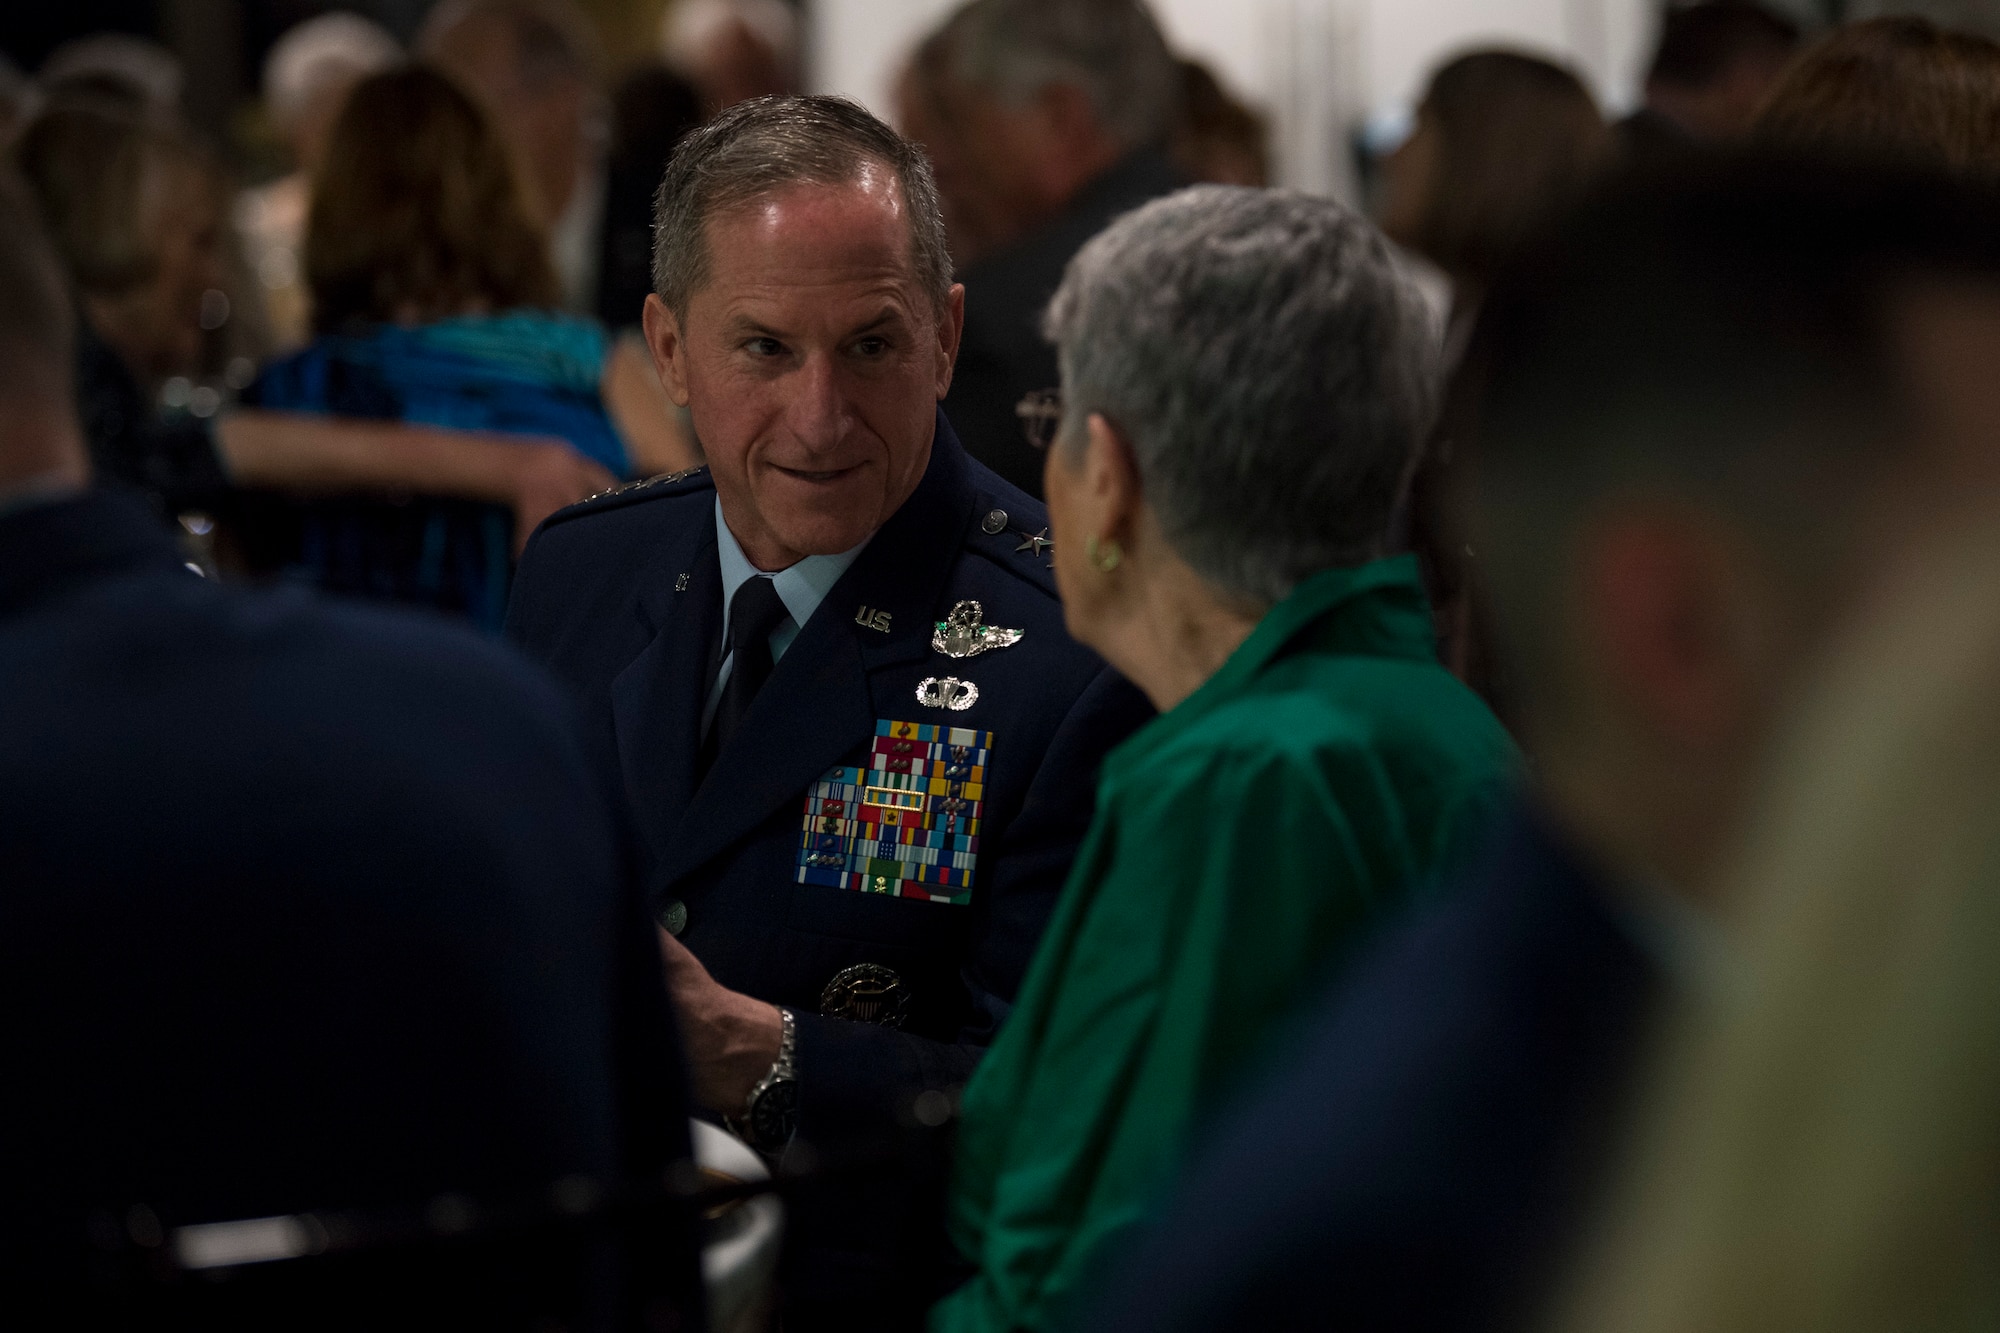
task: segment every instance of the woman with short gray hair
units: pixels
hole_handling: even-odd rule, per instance
[[[1229,1089],[1278,1016],[1412,883],[1435,873],[1501,801],[1516,751],[1491,712],[1436,662],[1429,612],[1413,557],[1384,554],[1391,509],[1436,397],[1437,329],[1371,226],[1333,202],[1293,193],[1204,185],[1152,203],[1117,221],[1075,256],[1047,314],[1064,390],[1022,405],[1044,448],[1056,574],[1069,628],[1145,691],[1162,714],[1105,760],[1096,818],[1008,1023],[967,1090],[952,1208],[953,1240],[978,1272],[935,1310],[933,1330],[1041,1329],[1161,1183],[1198,1108]]]

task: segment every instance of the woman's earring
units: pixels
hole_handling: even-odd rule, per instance
[[[1118,567],[1122,559],[1122,549],[1117,541],[1107,538],[1101,545],[1099,539],[1094,536],[1086,541],[1086,560],[1093,568],[1102,573],[1110,573]]]

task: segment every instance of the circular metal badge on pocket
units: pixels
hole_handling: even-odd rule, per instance
[[[863,963],[846,968],[834,976],[823,991],[820,1003],[822,1015],[899,1029],[904,1020],[910,995],[909,988],[894,970],[877,964]]]

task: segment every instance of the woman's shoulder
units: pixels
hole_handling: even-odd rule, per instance
[[[489,365],[514,377],[561,388],[596,389],[611,345],[603,327],[591,319],[552,311],[522,308],[491,314],[456,316],[400,331],[403,338],[418,349],[460,356]]]
[[[1279,788],[1314,781],[1343,768],[1374,771],[1415,755],[1445,756],[1459,751],[1504,754],[1512,749],[1503,728],[1474,693],[1439,665],[1363,660],[1355,670],[1276,670],[1250,690],[1209,709],[1139,755],[1120,772],[1121,783],[1141,792],[1240,784]]]

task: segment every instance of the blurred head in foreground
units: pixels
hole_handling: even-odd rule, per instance
[[[1775,715],[1789,702],[1800,674],[1861,588],[1944,500],[1991,484],[2000,401],[1990,369],[2000,355],[2000,221],[1985,198],[1933,179],[1843,171],[1774,158],[1737,161],[1666,184],[1614,191],[1537,247],[1491,291],[1466,361],[1453,429],[1471,442],[1473,531],[1515,675],[1522,718],[1551,802],[1580,839],[1620,872],[1652,874],[1699,895],[1745,803]]]
[[[1375,228],[1339,204],[1292,192],[1198,185],[1128,213],[1077,253],[1048,311],[1046,327],[1061,360],[1064,411],[1044,468],[1058,579],[1070,632],[1139,681],[1171,630],[1158,622],[1162,608],[1184,601],[1218,605],[1255,620],[1321,569],[1359,565],[1382,553],[1395,493],[1433,410],[1437,371],[1436,326]]]
[[[1599,163],[1605,138],[1604,121],[1589,91],[1572,71],[1550,61],[1518,52],[1491,50],[1465,53],[1442,66],[1432,77],[1418,109],[1415,132],[1388,158],[1380,224],[1394,240],[1420,253],[1474,292],[1534,225],[1573,201]]]
[[[478,106],[444,77],[421,66],[376,75],[355,87],[334,127],[315,186],[306,243],[306,271],[313,295],[312,323],[319,333],[336,332],[354,323],[415,323],[523,306],[554,306],[558,295],[540,231],[532,223],[508,153]]]
[[[1711,0],[1668,10],[1663,18],[1660,39],[1645,80],[1645,108],[1693,140],[1724,141],[1740,137],[1799,43],[1799,29],[1792,21],[1749,0]]]
[[[2000,44],[1979,35],[1944,30],[1919,17],[1877,19],[1838,27],[1807,49],[1778,82],[1753,124],[1759,143],[1800,152],[1920,168],[1934,168],[1989,181],[2000,180]]]

